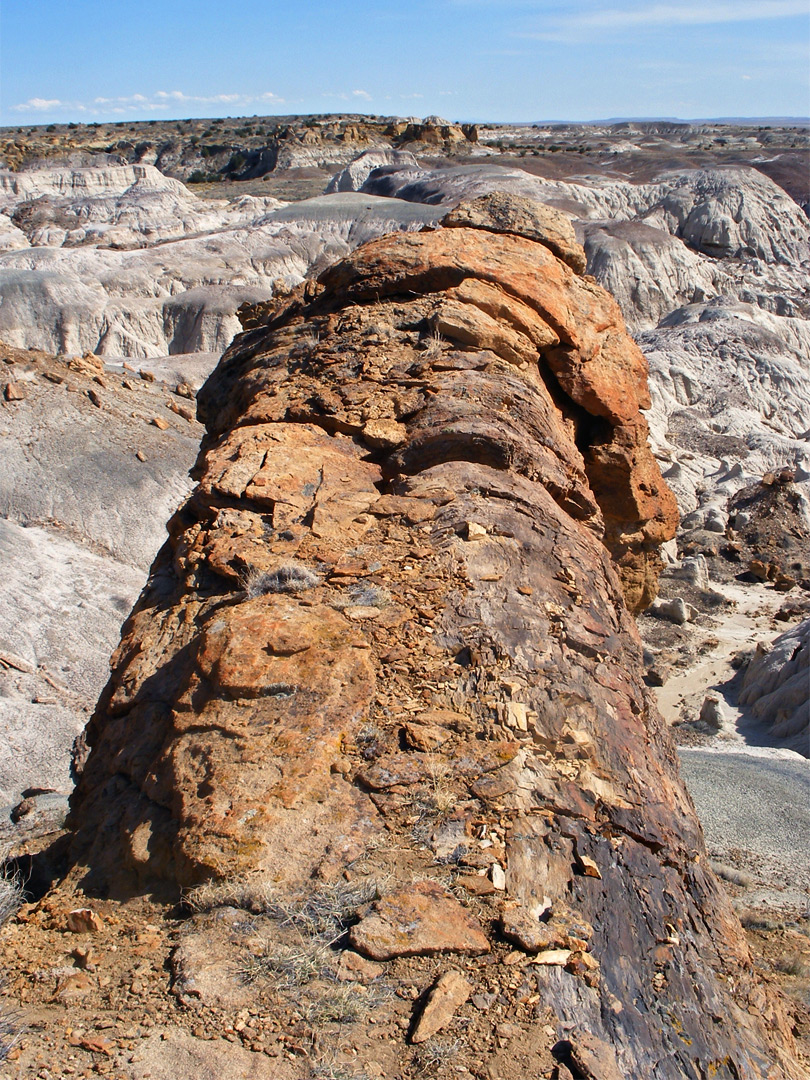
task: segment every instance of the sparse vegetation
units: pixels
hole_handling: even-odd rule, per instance
[[[297,946],[290,946],[265,938],[254,940],[252,950],[244,955],[237,970],[237,974],[245,982],[250,984],[272,979],[280,989],[292,989],[305,985],[317,977],[332,976],[332,965],[335,959],[334,954],[328,947],[305,942]]]
[[[805,957],[799,953],[791,953],[774,961],[773,967],[778,972],[799,978],[810,978],[810,961]]]
[[[24,900],[24,894],[22,881],[16,872],[10,872],[4,868],[0,875],[0,927],[17,913]],[[0,1008],[0,1063],[4,1062],[24,1030],[23,1018],[5,1003]]]
[[[276,593],[298,593],[318,586],[321,582],[319,575],[308,568],[301,562],[288,562],[273,570],[265,571],[250,569],[244,578],[243,587],[248,598],[254,598],[264,595]]]
[[[433,359],[437,357],[441,354],[445,340],[437,330],[432,329],[430,333],[423,339],[424,355],[428,359]]]
[[[202,912],[228,905],[270,917],[283,926],[294,926],[305,939],[322,944],[331,944],[340,937],[350,923],[359,907],[378,896],[378,884],[375,878],[365,878],[351,882],[341,881],[323,885],[317,890],[294,898],[284,897],[263,875],[257,874],[222,882],[211,882],[198,886],[186,893],[185,902],[193,910]]]
[[[434,1037],[427,1040],[417,1048],[414,1055],[413,1062],[418,1073],[427,1076],[435,1075],[457,1055],[461,1048],[460,1040],[450,1041]]]
[[[739,913],[740,920],[743,927],[748,930],[771,932],[785,929],[785,924],[783,920],[772,918],[758,911],[744,910]]]
[[[746,872],[727,865],[723,863],[712,861],[710,865],[715,874],[722,879],[742,888],[750,888],[754,883],[753,878]]]
[[[311,1064],[311,1080],[370,1080],[366,1072],[338,1062],[325,1060]]]

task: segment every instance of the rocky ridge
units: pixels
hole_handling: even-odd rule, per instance
[[[376,1029],[357,1017],[354,1064],[408,1077],[422,1067],[391,1031],[411,1029],[414,1046],[463,1021],[466,1047],[453,1051],[460,1067],[479,1076],[684,1077],[699,1069],[720,1077],[799,1077],[790,1033],[777,1004],[754,982],[739,924],[705,862],[699,825],[679,779],[672,748],[642,682],[640,645],[622,596],[636,609],[654,595],[658,546],[675,531],[675,505],[650,456],[639,408],[648,402],[644,365],[612,298],[556,256],[565,224],[520,202],[506,231],[500,199],[461,209],[441,229],[374,240],[285,299],[243,312],[246,326],[198,398],[207,433],[196,471],[198,487],[176,517],[116,654],[112,679],[87,734],[92,750],[73,801],[72,873],[47,902],[51,914],[78,888],[120,896],[220,880],[175,960],[175,992],[214,1010],[239,980],[209,992],[199,945],[214,936],[235,960],[249,953],[277,971],[286,926],[300,926],[342,881],[352,894],[339,913],[330,962],[366,981],[407,977],[422,995],[416,1007],[378,1007]],[[233,904],[251,906],[264,944],[236,929]],[[296,982],[296,1000],[308,1001],[324,970]],[[487,1011],[497,997],[512,1019],[497,1025]],[[492,980],[489,955],[515,978]],[[233,928],[226,939],[213,934],[217,918]]]

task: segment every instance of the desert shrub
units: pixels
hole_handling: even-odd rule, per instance
[[[444,342],[444,338],[437,330],[433,329],[423,340],[424,354],[425,358],[430,359],[438,357],[441,353]]]
[[[283,926],[295,927],[301,938],[317,945],[328,945],[341,936],[350,924],[359,908],[378,895],[378,882],[372,878],[364,878],[351,882],[341,881],[323,885],[315,891],[295,897],[281,896],[276,887],[261,875],[256,874],[230,880],[205,883],[190,890],[185,894],[184,901],[194,911],[205,912],[224,906],[231,906],[269,917]]]
[[[236,173],[244,167],[246,161],[245,156],[240,152],[238,151],[232,154],[225,171],[229,173]]]
[[[757,911],[749,910],[740,912],[740,919],[741,923],[745,929],[769,932],[785,929],[785,924],[783,920],[775,919]]]
[[[753,884],[753,878],[746,872],[719,862],[712,861],[710,864],[712,869],[717,876],[731,883],[740,887],[747,888]]]
[[[414,1055],[413,1062],[415,1069],[418,1074],[427,1076],[435,1074],[455,1058],[461,1048],[461,1043],[457,1040],[451,1042],[447,1040],[431,1037],[418,1047]]]
[[[801,978],[810,978],[810,962],[804,956],[797,952],[779,958],[774,961],[773,966],[775,970],[781,973]]]

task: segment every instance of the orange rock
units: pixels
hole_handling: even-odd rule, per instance
[[[350,941],[355,949],[374,960],[382,961],[401,956],[431,955],[443,952],[477,955],[490,951],[490,944],[479,923],[449,892],[435,881],[418,881],[407,890],[388,895],[375,903],[370,911],[350,930]]]

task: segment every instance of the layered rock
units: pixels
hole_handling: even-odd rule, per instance
[[[331,882],[379,880],[376,903],[357,911],[349,940],[357,951],[387,964],[427,965],[433,955],[465,957],[465,974],[432,979],[422,1027],[448,1023],[485,975],[473,957],[491,952],[518,976],[503,993],[521,1004],[515,1029],[529,1075],[552,1066],[558,1076],[799,1078],[782,1014],[754,981],[741,929],[706,863],[700,829],[677,772],[674,752],[643,686],[640,644],[625,601],[637,609],[655,593],[656,546],[675,529],[674,503],[649,454],[641,408],[648,402],[643,358],[626,334],[614,300],[555,256],[537,235],[521,236],[518,214],[504,233],[462,225],[374,240],[288,298],[255,312],[197,399],[207,431],[197,469],[198,487],[178,514],[114,658],[113,677],[87,733],[92,750],[72,804],[74,883],[120,895],[251,875],[284,895],[312,892]],[[500,1056],[493,1042],[472,1065],[479,1075],[499,1076]],[[445,885],[452,865],[457,896]]]
[[[781,635],[770,644],[760,644],[744,675],[739,699],[741,704],[751,706],[752,716],[766,728],[769,736],[806,757],[810,757],[810,620],[806,620]]]

